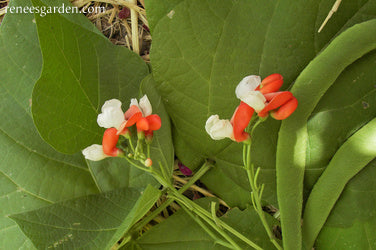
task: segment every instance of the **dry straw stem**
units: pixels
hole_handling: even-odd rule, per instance
[[[134,9],[130,9],[131,11],[131,20],[132,38],[132,45],[133,51],[137,54],[139,54],[140,50],[139,42],[138,25],[138,13]],[[133,4],[137,5],[137,0],[130,0]]]
[[[219,203],[228,208],[230,208],[230,206],[224,201],[220,199],[206,190],[202,188],[195,185],[191,185],[190,188],[191,189],[199,192],[208,197],[213,197],[218,199],[219,201]],[[180,176],[173,175],[174,180],[179,182],[183,184],[185,184],[189,182],[185,180],[184,179],[179,177]]]
[[[6,12],[7,6],[9,2],[9,0],[0,0],[0,24],[2,20],[2,19]]]
[[[148,23],[145,10],[143,9],[144,1],[130,0],[71,0],[73,5],[79,8],[87,8],[94,5],[96,7],[105,6],[106,10],[100,13],[92,13],[87,15],[87,18],[92,21],[101,32],[112,42],[117,45],[125,46],[129,49],[140,55],[146,62],[151,62],[148,53],[151,41],[151,37],[147,27],[148,27]],[[129,8],[131,16],[125,19],[120,19],[118,16],[120,11],[125,8]]]
[[[318,33],[320,33],[326,24],[335,12],[338,10],[339,6],[340,5],[342,0],[337,0],[332,7],[332,8],[329,12],[326,18],[320,27],[318,31]]]

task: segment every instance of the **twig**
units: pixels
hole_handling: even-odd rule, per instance
[[[320,27],[318,31],[319,34],[324,27],[328,21],[337,10],[338,10],[339,6],[340,5],[342,0],[336,0],[336,1],[332,7],[332,8],[329,12],[326,18]]]
[[[138,25],[138,12],[133,9],[131,9],[131,21],[132,39],[132,45],[133,51],[137,54],[139,54],[139,50],[140,50],[139,46],[139,42]],[[137,0],[131,0],[132,3],[136,5],[137,4]]]
[[[199,192],[208,197],[213,197],[218,199],[219,201],[219,203],[228,208],[230,208],[230,206],[224,201],[220,199],[206,190],[202,188],[197,186],[198,185],[191,185],[189,188]],[[182,182],[180,183],[186,184],[188,181],[185,180],[179,177],[180,176],[173,175],[173,178],[177,181]]]

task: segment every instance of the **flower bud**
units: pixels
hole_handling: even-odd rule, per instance
[[[147,167],[151,167],[152,165],[152,160],[149,158],[148,157],[145,161],[144,165]]]

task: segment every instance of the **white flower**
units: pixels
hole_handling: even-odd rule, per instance
[[[244,78],[243,78],[236,88],[235,92],[237,97],[238,98],[242,101],[246,103],[251,107],[257,112],[262,110],[265,106],[266,99],[265,98],[263,94],[259,91],[255,91],[255,90],[261,83],[261,78],[255,75],[251,75]]]
[[[144,95],[140,100],[139,102],[139,106],[142,112],[144,117],[148,116],[152,114],[152,107],[150,102],[147,96],[148,95]]]
[[[208,118],[208,119],[206,123],[205,128],[210,137],[215,140],[220,140],[226,138],[226,137],[231,138],[233,134],[233,128],[229,120],[220,120],[218,115],[213,115]]]
[[[134,105],[138,107],[142,113],[143,117],[144,117],[148,116],[152,114],[152,107],[150,102],[146,94],[140,99],[139,103],[136,98],[131,99],[130,107]]]
[[[83,150],[82,151],[82,152],[86,159],[93,161],[99,161],[107,157],[109,157],[108,156],[104,154],[103,150],[102,145],[94,144],[88,147]]]
[[[121,102],[116,99],[112,99],[105,102],[101,109],[102,113],[98,115],[97,120],[98,125],[105,128],[109,128],[113,127],[117,129],[119,129],[120,125],[124,122],[124,113],[121,108]]]

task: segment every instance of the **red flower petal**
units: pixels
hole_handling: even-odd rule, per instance
[[[264,109],[259,112],[258,115],[258,116],[262,117],[266,117],[267,116],[269,111],[276,109],[280,107],[293,98],[293,96],[291,92],[287,91],[282,91],[284,92],[279,92],[269,93],[264,95],[268,103],[267,104]]]
[[[232,118],[231,119],[231,123],[233,126],[233,132],[235,141],[240,142],[241,142],[249,138],[249,134],[244,131],[247,127],[249,123],[254,112],[254,109],[250,107],[250,106],[243,102],[242,101],[235,111]]]
[[[102,145],[103,151],[106,155],[113,156],[113,157],[118,156],[119,150],[116,146],[119,138],[119,134],[118,136],[117,131],[115,128],[108,128],[104,133],[102,141]]]
[[[125,112],[124,116],[126,121],[126,124],[123,126],[125,127],[129,127],[133,125],[142,117],[142,113],[139,108],[135,105],[133,105]]]
[[[141,117],[137,122],[136,124],[137,130],[138,131],[145,131],[149,130],[149,124],[146,118],[145,117]]]
[[[262,93],[265,94],[278,91],[281,87],[283,84],[283,78],[281,74],[276,73],[270,75],[264,79],[262,81],[260,85],[256,90],[258,90]]]
[[[272,117],[277,120],[281,120],[285,119],[291,115],[296,109],[298,105],[298,102],[296,98],[294,97],[282,106],[276,111],[272,111],[271,114]]]
[[[158,115],[154,114],[147,116],[146,118],[148,122],[149,126],[149,130],[156,131],[154,130],[159,130],[161,126],[161,119]]]

